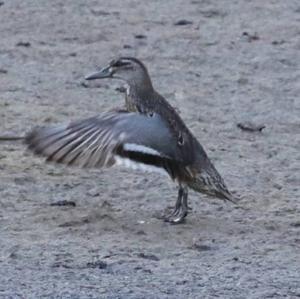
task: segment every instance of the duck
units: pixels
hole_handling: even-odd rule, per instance
[[[145,65],[142,61],[134,57],[121,56],[109,61],[106,66],[85,77],[86,80],[118,79],[126,82],[125,103],[124,107],[111,109],[89,118],[45,127],[37,127],[27,133],[24,139],[30,151],[38,155],[46,157],[46,161],[91,168],[103,168],[115,165],[122,165],[134,169],[141,169],[148,173],[153,171],[166,175],[178,185],[178,194],[173,210],[164,216],[165,221],[174,224],[184,223],[189,211],[188,202],[188,193],[189,189],[209,196],[236,203],[236,199],[228,189],[223,179],[209,158],[203,147],[189,129],[174,107],[159,93],[154,89],[151,78]]]

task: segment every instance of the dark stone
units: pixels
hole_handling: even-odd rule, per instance
[[[115,88],[115,90],[121,93],[126,93],[126,87],[122,86]]]
[[[180,20],[174,23],[175,26],[182,26],[189,25],[193,24],[193,22],[188,20],[183,19],[181,20]]]
[[[237,126],[239,128],[242,130],[250,132],[260,132],[267,126],[263,125],[258,125],[251,122],[244,122],[242,123],[238,123]]]
[[[146,235],[145,231],[141,230],[139,230],[135,233],[138,235]]]
[[[91,9],[91,13],[96,16],[106,16],[110,15],[110,12],[109,12],[102,10]]]
[[[24,185],[30,183],[34,183],[37,181],[32,177],[16,177],[15,179],[14,177],[14,182],[18,185]]]
[[[134,270],[139,271],[141,271],[148,274],[152,274],[152,271],[150,269],[146,269],[140,266],[138,266],[134,268]]]
[[[210,9],[206,10],[202,10],[198,12],[203,16],[207,18],[220,17],[224,17],[228,14],[223,11],[214,9]]]
[[[61,39],[64,41],[71,42],[76,41],[80,38],[77,37],[65,37]]]
[[[81,82],[80,85],[85,88],[89,88],[90,86],[89,87],[88,83],[84,82]]]
[[[96,197],[100,195],[100,193],[98,189],[97,188],[93,188],[91,189],[87,192],[87,196],[88,195],[92,197]]]
[[[281,45],[285,43],[285,42],[286,41],[282,40],[277,41],[279,40],[274,40],[273,42],[272,40],[272,45]]]
[[[69,221],[58,225],[58,227],[63,227],[61,228],[65,227],[80,226],[91,222],[90,221],[88,218],[83,218],[83,219],[76,221]]]
[[[281,184],[275,183],[274,182],[273,187],[279,190],[280,190],[284,187],[280,185]]]
[[[60,268],[71,269],[73,268],[69,265],[65,263],[60,262],[56,262],[52,264],[52,267],[55,268]]]
[[[131,49],[133,47],[130,45],[126,44],[122,46],[124,47],[122,48],[127,49]]]
[[[159,261],[160,259],[156,256],[152,254],[138,253],[140,254],[137,254],[138,257],[154,261]]]
[[[134,37],[137,39],[145,39],[148,37],[146,35],[140,34],[136,34]]]
[[[257,33],[251,34],[247,32],[243,32],[242,35],[248,42],[256,41],[260,39]]]
[[[183,280],[182,281],[178,281],[177,280],[176,285],[184,285],[188,283],[188,280]]]
[[[298,222],[294,222],[289,225],[296,228],[300,228],[300,221],[296,221]]]
[[[214,249],[210,246],[205,244],[200,244],[195,242],[191,247],[191,249],[193,249],[199,251],[208,251]]]
[[[76,207],[76,203],[73,201],[63,200],[61,200],[50,204],[50,206],[69,206]]]
[[[237,82],[242,85],[245,85],[249,83],[249,80],[246,78],[241,77],[241,78],[238,79]]]
[[[106,269],[107,267],[107,263],[103,261],[99,260],[98,261],[92,262],[88,262],[87,265],[88,268],[99,269]]]
[[[16,46],[21,47],[30,47],[31,45],[31,43],[29,42],[25,42],[21,41],[17,43]]]

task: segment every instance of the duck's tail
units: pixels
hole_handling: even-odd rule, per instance
[[[197,173],[193,180],[188,183],[189,187],[193,189],[198,192],[204,193],[208,195],[232,202],[233,203],[238,204],[238,199],[231,194],[224,182],[221,176],[212,164],[208,168],[204,169]]]

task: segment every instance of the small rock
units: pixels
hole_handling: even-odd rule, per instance
[[[137,254],[138,257],[154,261],[159,261],[160,259],[156,256],[152,254],[138,253],[140,254]]]
[[[180,20],[174,23],[175,26],[182,26],[189,25],[193,24],[193,22],[188,20],[183,19],[181,20]]]
[[[61,200],[57,201],[53,203],[50,204],[50,206],[69,206],[76,207],[76,203],[73,201],[64,200]]]
[[[251,122],[244,122],[242,123],[238,123],[237,126],[239,128],[242,130],[252,132],[260,132],[267,126],[263,125],[258,125]]]
[[[137,39],[145,39],[148,37],[146,35],[140,34],[136,34],[134,37]]]
[[[110,15],[110,13],[106,11],[102,10],[91,9],[91,13],[96,16],[106,16]]]
[[[92,268],[96,269],[94,268],[101,269],[106,269],[108,265],[107,264],[105,261],[97,260],[99,261],[92,262],[88,262],[87,265],[88,268]]]
[[[68,263],[64,263],[59,261],[52,264],[53,269],[54,268],[60,268],[71,269],[72,267],[73,266],[66,264]]]
[[[243,32],[242,35],[246,40],[246,41],[250,42],[259,40],[260,39],[257,33],[251,34],[247,32]]]
[[[0,68],[0,74],[6,74],[9,72],[5,69]]]
[[[141,230],[139,230],[135,233],[138,235],[146,235],[145,231]]]
[[[194,238],[193,241],[192,246],[189,248],[192,249],[199,251],[208,251],[213,249],[212,246],[205,244],[201,243],[200,244],[201,240],[197,240],[197,238]]]
[[[112,209],[113,206],[112,205],[109,201],[105,200],[104,200],[101,205],[101,209]]]
[[[294,65],[294,60],[290,59],[286,59],[285,58],[277,60],[284,65],[289,67],[293,67]]]
[[[278,228],[277,227],[271,224],[266,224],[265,227],[267,230],[274,231]]]
[[[277,41],[279,40],[274,40],[273,42],[272,40],[272,45],[281,45],[285,43],[285,42],[286,41],[282,40]]]
[[[240,78],[237,80],[238,84],[245,85],[249,83],[249,80],[246,78],[240,77],[242,78]]]
[[[126,93],[126,87],[122,86],[115,88],[115,90],[121,93]]]
[[[88,218],[82,218],[81,220],[75,221],[69,221],[58,225],[58,227],[62,227],[63,228],[65,227],[80,226],[91,222],[90,221]]]
[[[122,48],[127,49],[131,49],[133,47],[130,45],[126,44],[122,46],[124,47]]]
[[[183,280],[182,281],[178,281],[177,280],[176,285],[184,285],[188,283],[188,280]]]
[[[4,5],[4,2],[2,1],[0,1],[0,6]]]
[[[49,117],[45,117],[43,121],[43,122],[48,123],[50,123],[54,121],[55,119],[51,116],[47,116]]]
[[[51,176],[63,176],[63,174],[59,172],[58,171],[58,170],[53,169],[49,169],[46,173]]]
[[[96,188],[94,188],[90,190],[87,192],[87,196],[88,195],[92,197],[96,197],[100,195],[100,193],[98,189]]]
[[[26,184],[29,183],[34,183],[36,182],[34,178],[32,177],[17,177],[13,179],[15,180],[14,181],[17,185],[21,185],[21,186]]]
[[[80,83],[81,86],[85,88],[89,88],[90,87],[89,84],[84,81]]]
[[[134,270],[139,271],[140,270],[145,273],[152,274],[152,271],[150,269],[146,269],[140,266],[136,266],[134,269]]]
[[[298,228],[300,227],[300,221],[298,221],[291,223],[290,226]]]
[[[283,186],[277,183],[275,183],[274,182],[273,187],[279,190],[280,190],[284,187]]]
[[[25,42],[21,41],[17,43],[16,46],[21,47],[30,47],[31,45],[31,43],[29,42]]]
[[[226,15],[227,14],[223,11],[215,9],[209,9],[207,10],[203,10],[199,11],[200,14],[207,18],[220,17],[225,17]]]
[[[82,81],[78,82],[78,86],[86,88],[92,88],[90,89],[97,88],[107,88],[105,89],[109,88],[107,87],[108,85],[102,83],[96,80],[94,81],[97,81],[93,83],[89,83],[85,81]]]
[[[199,244],[193,244],[192,248],[197,250],[198,251],[207,251],[212,250],[212,247],[211,246],[202,244],[203,245]]]
[[[75,41],[79,39],[79,38],[75,36],[71,37],[73,36],[69,37],[65,37],[61,39],[64,41],[70,42]]]

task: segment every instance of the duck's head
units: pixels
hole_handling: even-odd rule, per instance
[[[86,80],[91,80],[109,78],[113,78],[120,79],[127,82],[130,86],[147,87],[152,87],[152,83],[147,70],[145,66],[141,61],[136,58],[130,57],[120,57],[109,62],[107,66],[100,69],[100,70],[85,77]]]

